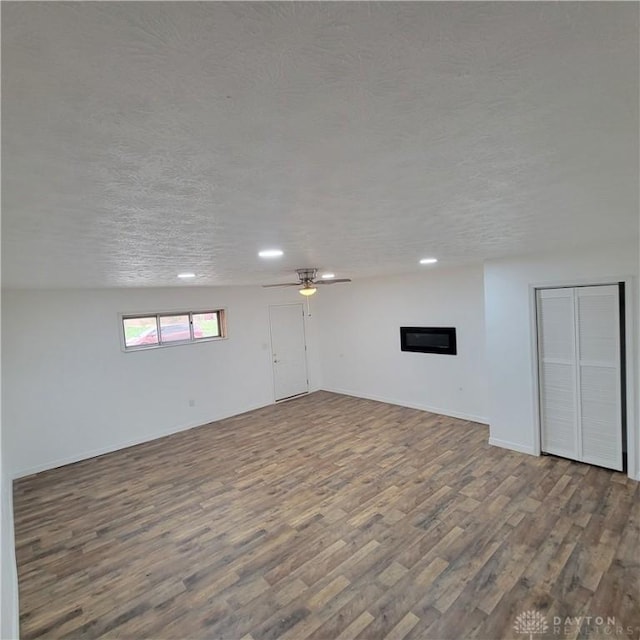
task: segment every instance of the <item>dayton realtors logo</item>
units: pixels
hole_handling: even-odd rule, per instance
[[[545,616],[538,611],[533,610],[523,612],[517,616],[514,625],[514,630],[520,634],[526,634],[529,636],[529,640],[533,640],[533,636],[546,633],[548,629],[548,624]]]
[[[640,627],[625,626],[618,623],[615,617],[607,616],[587,616],[565,617],[555,616],[551,619],[552,625],[551,628],[546,617],[539,611],[533,610],[523,612],[516,617],[513,627],[517,634],[528,635],[529,640],[534,640],[534,636],[547,634],[562,637],[575,637],[578,632],[582,634],[595,635],[599,637],[632,637],[640,631]]]

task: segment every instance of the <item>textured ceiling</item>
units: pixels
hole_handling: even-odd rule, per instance
[[[5,287],[154,286],[177,284],[176,273],[194,270],[197,284],[224,284],[289,280],[296,267],[319,266],[346,277],[415,271],[418,258],[435,255],[443,266],[513,254],[618,241],[638,233],[638,3],[158,3],[152,2],[2,3],[2,276]],[[266,263],[257,258],[257,250],[275,246],[286,251],[282,260]]]

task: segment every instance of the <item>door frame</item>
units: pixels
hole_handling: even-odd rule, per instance
[[[304,311],[304,303],[300,302],[293,302],[289,303],[284,303],[268,304],[269,331],[270,342],[269,347],[269,355],[271,366],[272,384],[274,403],[278,403],[285,402],[289,400],[301,397],[302,395],[309,394],[309,374],[308,359],[307,355],[308,351],[306,325]],[[280,399],[276,399],[276,382],[273,358],[273,339],[272,328],[271,307],[284,307],[286,306],[297,306],[301,308],[302,323],[304,346],[304,354],[306,385],[306,391],[296,395]]]
[[[634,287],[636,279],[632,276],[611,276],[595,278],[577,278],[533,283],[529,283],[530,345],[534,420],[532,426],[533,454],[541,456],[541,430],[538,334],[536,293],[538,289],[583,287],[624,283],[625,295],[625,377],[627,456],[627,476],[634,480],[640,480],[640,469],[636,468],[637,456],[639,447],[638,436],[639,427],[636,421],[636,404],[638,393],[636,386],[636,321],[635,323],[637,302]]]

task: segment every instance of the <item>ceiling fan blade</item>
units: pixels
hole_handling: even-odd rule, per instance
[[[295,286],[301,286],[301,285],[300,281],[296,283],[285,283],[271,284],[263,285],[261,286],[265,288],[274,287]]]
[[[326,280],[321,280],[314,282],[314,285],[327,285],[331,284],[340,283],[351,282],[351,279],[328,279]]]

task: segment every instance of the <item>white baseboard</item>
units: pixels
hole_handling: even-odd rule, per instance
[[[493,438],[489,438],[489,445],[495,446],[511,450],[522,453],[536,456],[538,455],[534,448],[530,446],[499,439]]]
[[[41,472],[82,461],[155,440],[177,433],[239,415],[268,406],[273,403],[261,403],[235,412],[214,417],[203,422],[193,423],[186,424],[160,431],[148,437],[142,437],[75,454],[62,458],[47,462],[31,467],[13,472],[12,479],[17,479]]]
[[[436,414],[484,424],[488,424],[488,419],[483,417],[431,406],[403,401],[392,398],[373,395],[348,390],[324,387],[322,390],[333,393],[371,400],[414,409]]]

